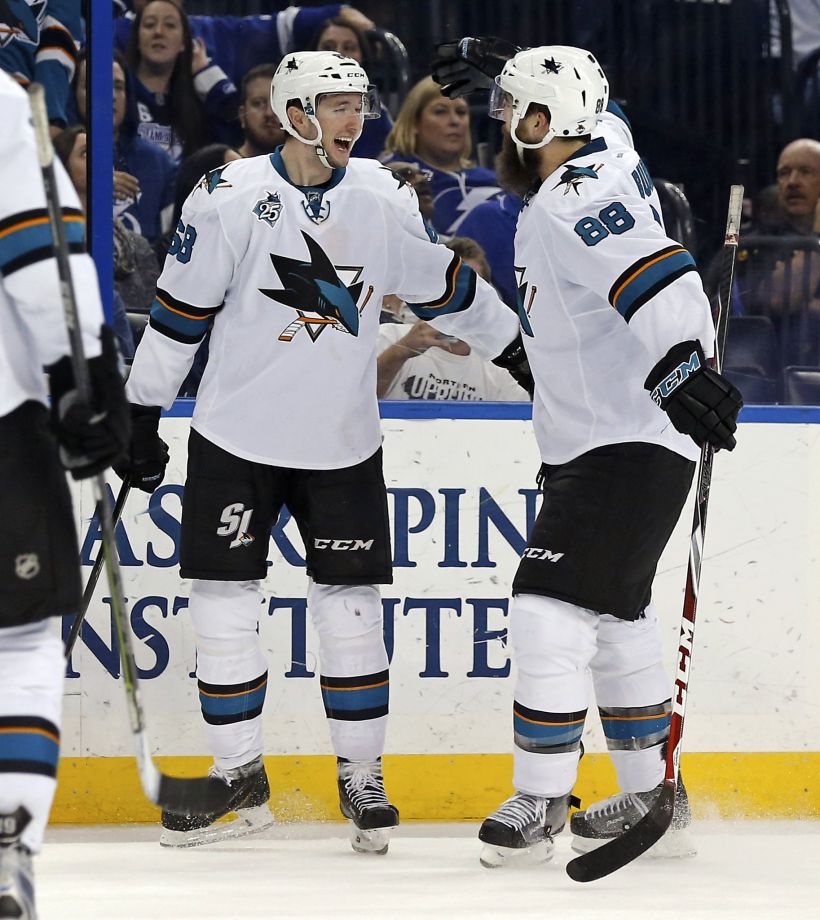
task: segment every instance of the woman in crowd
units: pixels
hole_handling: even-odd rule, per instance
[[[323,22],[316,33],[308,50],[333,51],[351,58],[362,64],[367,73],[371,73],[372,61],[372,52],[366,33],[347,19],[336,17]],[[386,140],[393,126],[392,118],[383,103],[380,107],[381,113],[379,119],[368,119],[364,121],[362,133],[354,148],[354,156],[365,158],[377,158],[384,148]]]
[[[75,188],[84,213],[88,214],[87,155],[87,135],[84,126],[78,125],[65,129],[54,137],[53,142],[55,151],[66,169]],[[121,352],[125,358],[133,357],[135,346],[133,335],[128,320],[125,307],[117,289],[116,279],[115,282],[112,324]],[[147,248],[150,258],[156,269],[156,264],[151,249]],[[115,245],[115,280],[117,273],[117,254]]]
[[[383,160],[388,166],[394,161],[412,162],[430,175],[435,204],[432,223],[437,232],[446,236],[457,235],[461,222],[472,207],[500,193],[494,171],[476,166],[471,161],[472,144],[469,107],[463,99],[449,99],[442,95],[440,86],[427,76],[412,88],[403,104],[387,140]]]
[[[237,89],[221,69],[209,60],[203,42],[193,41],[187,16],[175,0],[151,0],[137,14],[130,32],[126,55],[127,62],[135,78],[135,89],[139,121],[138,132],[141,137],[165,149],[176,163],[196,150],[207,140],[229,135],[235,128],[238,100]]]
[[[165,150],[139,136],[132,79],[121,53],[115,50],[113,66],[114,182],[114,217],[120,219],[127,229],[144,237],[153,246],[160,244],[162,237],[170,231],[174,197],[177,167]]]

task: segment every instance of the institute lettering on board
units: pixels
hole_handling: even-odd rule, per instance
[[[388,487],[393,540],[394,565],[399,576],[401,569],[419,569],[413,576],[412,594],[400,594],[395,586],[383,586],[382,602],[386,648],[392,659],[396,627],[402,620],[415,621],[424,638],[424,651],[417,661],[419,678],[445,678],[450,676],[446,650],[442,648],[442,619],[455,618],[463,627],[464,642],[472,642],[471,665],[465,677],[508,677],[511,668],[508,656],[495,653],[490,645],[505,644],[509,584],[518,559],[526,550],[526,542],[538,510],[541,495],[537,487],[505,492],[503,499],[484,486],[465,488]],[[173,654],[170,624],[187,611],[188,599],[178,579],[171,583],[167,578],[178,565],[182,485],[166,483],[149,497],[147,513],[121,521],[117,529],[118,552],[125,575],[132,631],[145,650],[140,659],[139,678],[150,681],[166,672]],[[312,678],[315,672],[307,666],[308,616],[306,597],[265,595],[262,619],[275,618],[282,623],[283,635],[290,631],[290,663],[284,678]],[[84,623],[80,639],[98,665],[116,679],[121,672],[115,635],[109,614]],[[286,507],[271,532],[270,564],[279,557],[290,569],[304,569],[304,554],[297,530]],[[221,532],[241,553],[249,509],[231,505],[221,520]],[[100,527],[95,516],[86,524],[81,553],[83,566],[92,565],[100,546]],[[463,580],[449,581],[447,590],[424,588],[435,583],[436,570],[465,570]],[[500,568],[504,574],[473,577],[468,572]],[[80,678],[80,667],[70,660],[66,677]],[[352,541],[341,537],[332,541],[341,553]],[[104,596],[97,602],[110,613],[110,598]],[[71,628],[68,616],[63,630]]]

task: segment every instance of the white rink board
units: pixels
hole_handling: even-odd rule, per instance
[[[539,461],[529,420],[406,419],[382,421],[396,565],[394,585],[382,588],[386,617],[394,641],[387,753],[505,753],[510,751],[512,682],[504,636],[509,588],[528,519],[536,510],[535,476]],[[742,424],[738,451],[716,457],[701,588],[686,735],[687,751],[798,752],[820,749],[820,598],[820,425]],[[170,755],[207,755],[196,690],[194,640],[185,609],[188,589],[175,564],[189,419],[164,418],[160,429],[173,457],[164,484],[152,498],[132,491],[122,520],[127,541],[120,548],[155,753]],[[296,526],[290,520],[273,540],[261,618],[261,637],[269,659],[269,681],[264,715],[266,754],[328,754],[330,747],[318,685],[317,643],[308,623],[302,643],[306,578],[297,558],[302,549]],[[67,681],[61,750],[63,757],[130,756],[132,747],[122,689],[109,671],[117,672],[104,576],[87,617],[96,635],[78,641]],[[653,596],[662,614],[671,680],[676,649],[692,510],[688,505],[660,565]],[[90,488],[75,489],[86,579],[99,546],[88,524],[93,509]],[[605,750],[595,718],[584,739],[589,751]],[[109,473],[115,492],[120,482]]]

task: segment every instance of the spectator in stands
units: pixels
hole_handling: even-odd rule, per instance
[[[87,162],[87,139],[85,128],[81,126],[75,126],[64,130],[54,137],[53,142],[55,151],[66,169],[76,190],[83,212],[88,211]],[[129,325],[124,304],[115,291],[113,306],[112,324],[122,355],[127,358],[133,357],[135,346],[131,329]]]
[[[377,364],[377,396],[386,399],[415,399],[489,401],[526,401],[529,395],[513,379],[507,371],[477,356],[464,341],[440,333],[421,319],[410,324],[389,317],[380,325]],[[445,245],[456,253],[485,280],[490,281],[490,270],[484,252],[474,241],[456,236]],[[394,296],[385,299],[384,307],[400,316],[403,306],[402,301]]]
[[[18,14],[11,3],[0,4],[0,69],[5,70],[24,87],[35,80],[45,87],[47,109],[53,136],[70,123],[67,108],[71,93],[70,88],[76,65],[77,51],[83,37],[81,0],[51,0],[47,3],[28,3],[28,17]]]
[[[276,148],[284,143],[286,135],[271,107],[270,93],[272,80],[277,65],[269,62],[253,68],[243,78],[240,91],[239,119],[244,137],[243,143],[238,148],[238,152],[243,158],[273,153]]]
[[[778,210],[766,219],[762,219],[741,236],[732,295],[732,312],[769,316],[776,327],[783,364],[820,365],[820,141],[803,137],[790,143],[780,153],[776,170]],[[717,254],[707,273],[707,288],[713,295],[717,292],[720,268],[720,254]]]
[[[460,226],[460,234],[477,242],[484,250],[491,269],[491,281],[498,291],[505,303],[513,309],[517,309],[518,287],[514,265],[514,241],[518,217],[523,205],[522,198],[511,192],[506,192],[478,205],[469,212]]]
[[[140,136],[166,150],[176,163],[199,148],[205,140],[229,129],[237,114],[238,91],[222,70],[209,59],[201,39],[193,41],[187,16],[175,0],[151,0],[136,15],[127,46],[126,59],[134,76]]]
[[[246,71],[260,64],[278,60],[290,51],[307,49],[320,24],[330,18],[336,17],[362,31],[373,30],[375,23],[356,9],[346,5],[335,3],[311,8],[302,8],[294,6],[269,15],[233,16],[191,16],[189,20],[192,34],[203,41],[209,54],[234,84],[239,84]],[[115,45],[123,50],[127,45],[136,11],[145,4],[145,0],[136,0],[133,11],[128,11],[115,22]]]
[[[470,159],[472,148],[469,107],[463,98],[449,99],[442,95],[440,86],[430,77],[426,77],[411,89],[400,110],[392,130],[387,139],[383,161],[388,165],[398,160],[411,162],[430,174],[435,205],[433,225],[438,233],[451,237],[460,231],[460,225],[471,208],[501,193],[493,170],[475,166]]]
[[[114,164],[114,217],[120,219],[128,230],[141,235],[153,246],[157,246],[171,228],[177,167],[165,150],[139,136],[132,80],[121,54],[115,50],[113,66]]]
[[[429,172],[425,171],[416,164],[393,160],[389,164],[391,171],[406,182],[410,184],[416,193],[419,203],[419,209],[428,233],[435,242],[438,236],[432,226],[432,220],[435,206]]]
[[[335,17],[326,20],[321,24],[308,49],[334,51],[351,58],[362,64],[367,73],[372,73],[372,53],[366,33],[356,25],[342,17]],[[355,145],[354,156],[365,158],[377,158],[384,148],[388,136],[393,126],[393,122],[386,105],[380,104],[381,116],[377,119],[369,119],[364,122],[362,133]]]
[[[776,170],[777,208],[761,214],[742,240],[738,256],[735,310],[750,313],[792,313],[806,308],[820,313],[820,256],[809,249],[795,249],[790,240],[801,237],[817,239],[820,232],[820,141],[805,138],[792,141],[781,151]],[[710,288],[715,289],[719,261],[717,257],[708,274]],[[776,242],[757,242],[758,237],[783,237],[782,246]]]

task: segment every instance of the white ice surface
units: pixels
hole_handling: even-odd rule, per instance
[[[555,859],[547,865],[517,869],[484,870],[478,863],[477,824],[414,824],[397,829],[386,857],[355,855],[349,847],[344,824],[279,827],[256,838],[186,850],[166,850],[157,846],[158,829],[147,826],[50,829],[36,868],[40,920],[249,920],[253,918],[426,918],[546,918],[550,920],[679,920],[820,920],[820,822],[703,822],[693,828],[699,854],[694,859],[665,861],[643,859],[599,882],[579,886],[562,871],[570,856],[568,836],[559,837]]]

